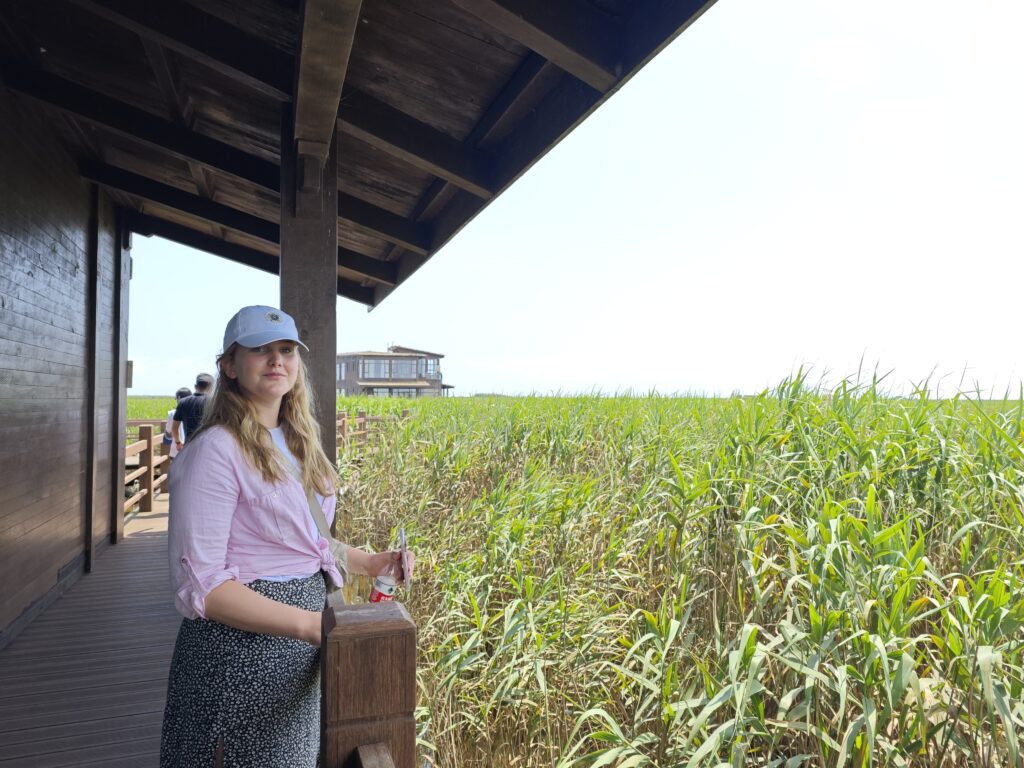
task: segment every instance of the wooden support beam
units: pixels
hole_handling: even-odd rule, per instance
[[[4,67],[4,82],[11,90],[122,136],[136,140],[188,162],[195,162],[241,179],[267,190],[277,192],[279,171],[275,164],[244,152],[224,143],[193,132],[182,126],[165,120],[94,91],[40,70],[10,64]]]
[[[152,39],[140,38],[159,88],[167,105],[172,120],[191,132],[194,121],[194,112],[191,102],[179,86],[178,81],[172,68],[166,49]],[[187,164],[197,190],[200,196],[212,199],[214,195],[214,188],[204,167],[196,161],[188,159]],[[213,235],[224,238],[223,229],[214,225],[209,225]]]
[[[289,100],[292,86],[289,74],[295,69],[294,57],[235,29],[225,37],[226,44],[220,44],[212,35],[196,33],[191,27],[220,30],[224,22],[180,0],[165,0],[155,5],[124,0],[70,0],[81,7],[184,56],[205,64],[221,74],[283,101]],[[337,116],[342,130],[393,156],[438,176],[480,197],[491,198],[492,189],[485,164],[479,156],[470,151],[461,150],[454,139],[364,93],[346,88]],[[190,19],[190,25],[165,22],[168,16]],[[350,101],[358,107],[351,115],[345,111]]]
[[[107,165],[88,165],[81,166],[80,172],[82,177],[106,187],[161,205],[251,236],[269,243],[277,244],[279,240],[279,228],[276,224],[219,203],[214,202],[176,188],[130,172]]]
[[[94,534],[96,511],[104,507],[103,503],[97,504],[97,488],[100,484],[99,467],[99,457],[103,453],[98,443],[100,430],[99,421],[99,401],[101,397],[101,367],[100,340],[102,334],[100,305],[101,301],[100,210],[100,191],[95,185],[89,185],[88,196],[88,224],[86,244],[86,280],[86,337],[87,341],[85,431],[83,448],[85,481],[82,490],[81,506],[83,517],[85,572],[92,572],[96,544]]]
[[[127,224],[133,232],[147,237],[155,235],[277,276],[280,271],[280,261],[278,256],[267,254],[248,247],[226,241],[179,224],[145,214],[130,211],[125,214]],[[394,285],[394,265],[383,262],[340,248],[337,265],[371,278],[373,273],[381,275],[381,282]],[[337,294],[369,306],[373,304],[373,289],[366,287],[355,281],[339,277]]]
[[[429,251],[432,238],[431,228],[427,225],[415,222],[348,194],[337,193],[338,205],[337,215],[341,219],[369,230],[389,242],[394,243],[414,252],[426,255]]]
[[[386,153],[449,182],[483,199],[491,199],[493,192],[484,156],[444,133],[364,93],[347,88],[343,94],[337,122],[340,130]]]
[[[622,32],[607,15],[586,0],[466,0],[452,0],[455,4],[500,32],[539,54],[601,93],[610,91],[623,73],[619,59]]]
[[[357,273],[363,277],[368,278],[378,283],[391,286],[397,285],[396,270],[395,264],[366,256],[357,252],[338,246],[337,266]]]
[[[159,2],[139,2],[135,0],[69,0],[74,4],[136,34],[201,63],[219,73],[280,101],[290,100],[292,91],[293,65],[291,57],[213,15],[201,11],[198,7],[175,0],[163,0]]]
[[[4,68],[4,81],[12,90],[103,128],[162,150],[187,162],[194,161],[217,171],[235,176],[266,190],[278,193],[280,188],[280,171],[277,165],[202,135],[40,70],[11,65]],[[353,196],[345,194],[339,196],[338,216],[348,222],[368,230],[385,240],[421,254],[427,254],[432,237],[429,227],[415,222]]]
[[[298,332],[310,351],[305,356],[308,383],[318,405],[317,419],[320,426],[320,436],[325,454],[333,463],[338,459],[335,434],[336,412],[337,299],[334,283],[337,279],[337,144],[333,129],[322,180],[316,201],[309,200],[301,218],[296,211],[299,155],[292,131],[295,119],[291,109],[282,110],[281,132],[280,281],[280,307],[294,318]]]
[[[235,243],[231,243],[213,236],[161,218],[129,210],[125,215],[127,225],[133,232],[146,237],[155,235],[204,252],[275,275],[279,273],[279,258],[275,255],[268,254]]]
[[[110,544],[117,544],[124,536],[123,472],[125,464],[125,433],[127,414],[127,359],[130,279],[131,275],[130,234],[124,219],[125,209],[117,208],[116,241],[112,244],[114,257],[112,297],[113,311],[112,321],[113,345],[110,366],[108,370],[111,401],[113,408],[109,429],[105,437],[113,445],[109,478],[111,493],[109,505],[110,525]]]
[[[190,129],[192,125],[193,112],[191,104],[185,95],[180,89],[165,49],[160,44],[149,38],[140,38],[148,59],[159,89],[167,104],[172,120]]]
[[[314,207],[321,199],[321,190],[328,150],[335,137],[337,114],[361,7],[361,0],[300,0],[300,36],[298,50],[292,133],[296,152],[295,214],[300,217],[316,218],[320,214]]]

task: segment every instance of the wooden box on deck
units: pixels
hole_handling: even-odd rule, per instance
[[[323,614],[323,641],[321,657],[321,763],[324,768],[345,768],[358,765],[354,753],[358,747],[380,743],[387,747],[395,768],[412,768],[415,762],[416,626],[403,605],[392,602],[328,607]]]

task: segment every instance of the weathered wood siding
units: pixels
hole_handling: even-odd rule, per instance
[[[105,546],[117,524],[112,512],[121,493],[114,480],[124,443],[114,438],[124,400],[118,389],[118,360],[126,343],[121,291],[124,269],[115,207],[108,197],[85,184],[52,130],[51,117],[0,90],[0,648],[85,569],[88,556]]]

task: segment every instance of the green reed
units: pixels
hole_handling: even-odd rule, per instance
[[[1024,766],[1024,470],[1021,402],[979,406],[965,399],[885,398],[874,387],[845,384],[829,392],[808,391],[799,377],[754,398],[589,397],[446,400],[413,402],[411,418],[390,424],[378,451],[349,454],[341,469],[343,535],[382,548],[403,524],[419,554],[417,579],[409,604],[420,630],[420,730],[422,753],[436,766],[777,766],[781,768],[858,766]]]

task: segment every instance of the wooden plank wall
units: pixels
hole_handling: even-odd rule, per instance
[[[52,131],[53,118],[0,90],[0,399],[0,648],[84,571],[86,564],[86,537],[106,543],[117,522],[112,518],[113,466],[121,446],[112,438],[124,400],[115,388],[124,331],[120,318],[122,263],[115,208],[105,194],[91,192]],[[89,482],[89,456],[96,456],[96,472]],[[90,527],[88,517],[90,495],[94,512]],[[96,392],[94,407],[90,408],[90,392]]]

